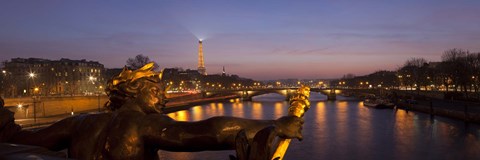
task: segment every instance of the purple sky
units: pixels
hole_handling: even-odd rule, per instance
[[[204,0],[186,1],[72,1],[54,0],[33,1],[0,1],[0,60],[6,60],[17,57],[33,57],[53,59],[65,58],[95,60],[110,68],[124,66],[127,59],[138,54],[143,54],[148,56],[162,67],[179,67],[197,69],[197,38],[204,38],[204,52],[206,68],[209,74],[220,73],[223,65],[229,73],[260,80],[286,78],[335,78],[347,73],[361,75],[383,69],[394,70],[411,57],[422,57],[432,61],[439,61],[444,50],[452,48],[461,48],[476,52],[480,51],[480,0],[405,0],[347,1],[343,0],[313,1],[281,1],[277,0],[251,1],[231,1],[227,0],[211,1]]]

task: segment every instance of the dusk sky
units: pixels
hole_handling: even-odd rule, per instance
[[[26,58],[31,57],[54,59],[67,58],[99,61],[108,68],[122,68],[128,58],[141,54],[148,56],[162,67],[177,67],[197,69],[197,48],[199,38],[203,38],[205,65],[209,74],[220,73],[224,65],[228,73],[259,80],[290,78],[337,78],[348,73],[359,75],[367,74],[379,70],[395,70],[411,57],[422,57],[430,61],[439,61],[444,50],[455,48],[461,48],[476,52],[480,52],[480,0],[408,0],[348,1],[343,0],[313,1],[282,1],[276,0],[252,1],[206,0],[184,1],[82,1],[44,0],[40,1],[4,0],[0,2],[0,61],[18,57]]]

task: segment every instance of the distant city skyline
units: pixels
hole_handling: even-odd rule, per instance
[[[25,58],[33,57],[57,60],[62,58],[91,60],[100,62],[108,68],[119,68],[124,66],[127,59],[142,54],[157,62],[161,68],[181,67],[187,69],[197,69],[198,61],[198,40],[202,38],[205,63],[208,74],[221,73],[224,65],[227,72],[258,80],[336,78],[348,73],[363,75],[379,70],[394,70],[401,66],[407,59],[414,57],[422,57],[430,61],[440,61],[443,51],[453,48],[461,48],[476,52],[480,52],[480,1],[469,0],[381,1],[264,1],[154,1],[148,2],[88,1],[4,1],[0,2],[0,61],[18,57]]]

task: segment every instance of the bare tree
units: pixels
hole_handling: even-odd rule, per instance
[[[470,51],[461,49],[453,48],[455,49],[446,50],[442,56],[443,70],[445,74],[451,83],[448,84],[454,84],[454,91],[457,91],[459,86],[461,90],[463,87],[465,91],[466,89],[466,85],[467,81],[465,76],[467,76],[468,72],[468,67],[466,61],[466,56],[470,53],[468,52]]]
[[[427,78],[429,77],[427,74],[428,65],[427,61],[423,58],[412,58],[408,60],[407,60],[404,65],[398,72],[399,75],[402,75],[405,84],[411,87],[413,86],[418,90],[422,86],[426,87],[427,82],[428,83]]]
[[[472,65],[473,71],[472,78],[472,82],[474,89],[474,93],[475,91],[477,100],[480,100],[480,93],[479,89],[480,83],[480,52],[476,53],[471,55],[471,56],[473,60]]]
[[[152,62],[149,58],[148,56],[144,56],[143,54],[138,54],[140,55],[135,56],[135,58],[130,58],[126,61],[127,65],[129,68],[134,70],[140,68],[146,64]],[[155,61],[154,63],[154,70],[158,69],[159,66],[158,65]]]

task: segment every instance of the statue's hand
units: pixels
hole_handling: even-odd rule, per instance
[[[303,118],[301,118],[294,116],[285,116],[280,118],[275,121],[276,130],[278,134],[279,137],[284,138],[291,139],[295,138],[301,141],[303,138],[301,131],[302,131],[302,127],[304,122]]]

